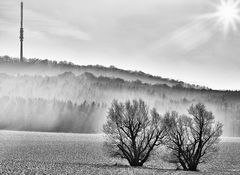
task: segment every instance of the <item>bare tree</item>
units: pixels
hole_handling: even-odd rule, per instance
[[[111,154],[111,156],[124,158],[128,161],[131,166],[142,166],[148,159],[151,154],[158,145],[162,144],[165,134],[161,118],[155,109],[152,109],[150,113],[147,105],[141,100],[133,100],[132,102],[128,101],[124,103],[120,103],[114,100],[109,111],[107,118],[107,123],[103,127],[104,132],[107,136],[107,140],[105,143],[105,147]]]
[[[218,150],[217,144],[222,133],[222,124],[218,123],[214,125],[214,117],[212,112],[206,110],[205,106],[200,103],[190,107],[188,111],[192,117],[181,115],[183,116],[179,116],[177,112],[166,113],[164,117],[165,122],[167,131],[167,137],[166,146],[172,151],[167,160],[171,162],[179,163],[184,170],[197,171],[197,166],[201,163],[205,162],[210,159],[213,154]]]

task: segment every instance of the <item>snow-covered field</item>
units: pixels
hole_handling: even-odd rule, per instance
[[[176,171],[174,165],[172,165],[162,161],[158,156],[153,157],[153,159],[147,163],[141,168],[132,168],[127,166],[127,162],[120,160],[106,157],[102,150],[102,144],[104,139],[103,135],[89,134],[76,134],[54,133],[24,132],[12,131],[0,131],[0,174],[93,174],[104,174],[115,175],[120,174],[124,175],[131,174],[149,175],[160,174],[170,174],[174,175],[185,174],[240,174],[240,138],[223,138],[220,144],[220,150],[219,155],[208,164],[200,166],[200,172],[192,172]]]

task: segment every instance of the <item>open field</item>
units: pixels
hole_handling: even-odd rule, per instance
[[[145,164],[144,168],[132,168],[127,166],[127,162],[120,160],[106,157],[102,151],[103,135],[77,134],[49,133],[28,132],[6,131],[0,131],[0,174],[90,174],[94,175],[97,174],[123,174],[121,175],[130,174],[150,175],[159,174],[169,174],[173,175],[186,174],[240,174],[240,139],[236,138],[232,139],[228,138],[223,138],[223,140],[220,144],[220,154],[212,161],[209,164],[200,166],[200,172],[193,172],[175,171],[175,166],[164,162],[157,157],[153,157],[153,160]]]

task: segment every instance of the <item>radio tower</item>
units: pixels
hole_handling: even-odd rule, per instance
[[[24,36],[23,35],[24,31],[23,26],[23,2],[21,2],[21,20],[20,35],[20,62],[23,62],[23,42]]]

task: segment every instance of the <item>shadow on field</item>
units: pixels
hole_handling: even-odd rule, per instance
[[[176,169],[165,169],[153,167],[141,166],[143,167],[132,167],[128,165],[119,164],[115,163],[117,164],[102,164],[96,163],[98,164],[82,163],[76,163],[80,166],[88,166],[98,168],[121,168],[119,169],[124,168],[122,169],[130,168],[134,168],[147,170],[160,171],[176,171]]]

